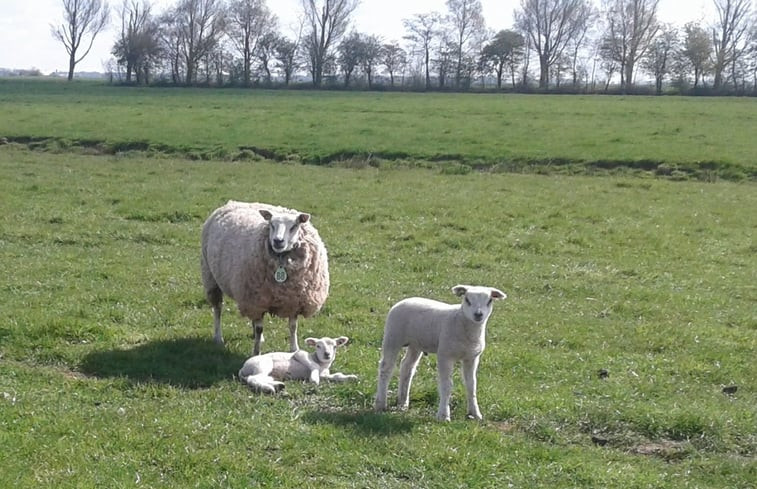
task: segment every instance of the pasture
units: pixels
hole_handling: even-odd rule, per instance
[[[419,155],[408,153],[392,164],[301,165],[300,161],[346,148],[320,132],[302,138],[272,137],[272,148],[297,147],[297,157],[278,162],[252,158],[233,160],[245,135],[214,129],[216,121],[236,118],[231,93],[171,90],[163,95],[179,118],[198,96],[229,98],[214,118],[178,124],[164,127],[149,115],[119,123],[102,115],[110,102],[127,113],[147,99],[160,104],[152,91],[124,93],[97,86],[77,104],[43,92],[69,89],[45,84],[40,94],[0,89],[13,117],[0,119],[0,134],[12,142],[0,146],[0,259],[4,274],[0,302],[0,471],[6,484],[18,487],[497,487],[750,488],[757,479],[757,315],[757,249],[755,242],[757,195],[753,182],[656,179],[651,173],[585,176],[439,171],[432,164],[434,143],[416,133]],[[208,213],[229,198],[280,202],[310,213],[329,250],[332,286],[327,306],[315,318],[301,321],[300,336],[347,335],[352,341],[338,353],[333,369],[359,375],[358,383],[311,385],[290,382],[284,394],[275,397],[252,394],[234,376],[252,347],[249,324],[227,302],[223,348],[212,343],[212,315],[204,300],[199,274],[199,230]],[[492,284],[509,295],[493,309],[479,375],[479,402],[485,421],[464,420],[465,394],[456,372],[450,424],[434,421],[437,399],[434,356],[425,357],[419,366],[408,412],[372,413],[384,314],[394,302],[414,294],[454,302],[450,288],[458,283]],[[748,146],[722,148],[720,161],[746,175],[753,166],[754,143],[734,129],[732,136]],[[266,351],[287,349],[286,321],[266,319]],[[164,149],[184,147],[208,157],[213,131],[224,149],[216,160],[178,158]],[[250,100],[283,97],[289,103],[323,103],[314,93],[250,93]],[[95,151],[100,144],[146,140],[144,151]],[[490,159],[475,152],[492,151],[458,139],[464,162]],[[278,114],[271,106],[271,134],[285,127],[285,117],[316,117],[299,113]],[[413,135],[400,126],[391,134],[403,153]],[[71,121],[97,120],[85,128],[63,125],[68,109]],[[390,94],[323,94],[327,97],[371,98]],[[530,149],[564,157],[555,145]],[[362,139],[355,154],[367,155],[371,146]],[[47,103],[48,126],[35,120]],[[390,147],[384,134],[370,144]],[[671,164],[669,156],[640,156]],[[467,95],[459,103],[477,103],[478,96]],[[699,152],[681,143],[688,156]]]

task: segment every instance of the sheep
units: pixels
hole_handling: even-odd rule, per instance
[[[221,328],[221,314],[224,294],[236,301],[240,313],[251,320],[254,338],[253,355],[259,354],[263,336],[263,317],[265,313],[288,319],[290,352],[298,351],[297,330],[298,316],[310,317],[321,309],[329,293],[329,277],[327,251],[316,228],[311,223],[310,214],[267,204],[230,201],[210,214],[202,229],[201,270],[206,299],[212,307],[214,319],[214,342],[224,344]]]
[[[250,357],[243,365],[238,374],[239,379],[255,391],[270,394],[274,394],[284,388],[283,380],[308,380],[317,385],[323,380],[328,380],[334,382],[343,382],[357,379],[357,375],[345,374],[339,372],[331,374],[329,370],[335,358],[337,347],[345,345],[348,341],[348,337],[342,336],[334,339],[329,337],[315,338],[307,338],[304,343],[316,349],[310,353],[300,350],[293,352],[274,352]]]
[[[456,361],[462,361],[462,372],[467,395],[467,417],[477,419],[483,419],[477,401],[476,374],[480,358],[485,346],[485,327],[492,310],[492,299],[506,299],[506,294],[495,288],[478,286],[458,285],[452,288],[452,293],[463,297],[461,305],[452,305],[428,299],[415,297],[402,300],[393,306],[388,313],[385,324],[374,409],[378,411],[386,411],[388,383],[393,372],[397,356],[401,348],[408,347],[400,366],[398,393],[398,407],[403,410],[408,408],[411,383],[422,353],[437,353],[439,405],[436,417],[439,421],[450,421],[449,403],[451,394],[453,369]]]

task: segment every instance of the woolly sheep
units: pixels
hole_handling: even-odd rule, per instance
[[[327,251],[316,229],[311,223],[309,214],[290,209],[266,204],[230,201],[210,214],[203,227],[201,260],[202,278],[206,297],[212,308],[214,317],[214,341],[222,345],[221,316],[224,294],[236,301],[240,313],[251,320],[254,337],[253,355],[259,354],[263,335],[263,317],[265,313],[288,319],[290,334],[290,352],[298,351],[297,330],[298,315],[308,318],[320,310],[328,295],[330,282],[328,268]]]
[[[335,339],[328,337],[318,338],[306,338],[305,343],[309,346],[314,347],[315,351],[308,353],[302,350],[293,353],[275,352],[251,357],[244,364],[238,373],[240,380],[256,391],[271,394],[275,393],[284,388],[283,380],[309,380],[317,385],[323,380],[341,382],[358,379],[356,375],[347,375],[340,372],[331,374],[329,370],[335,358],[337,347],[344,345],[348,342],[348,337],[342,336]]]
[[[428,299],[415,297],[402,300],[392,307],[386,318],[374,408],[378,412],[387,408],[387,389],[400,348],[408,347],[400,366],[398,393],[398,407],[407,410],[411,383],[422,353],[437,353],[439,406],[436,418],[441,421],[450,421],[449,403],[451,394],[453,369],[456,361],[462,361],[462,372],[467,395],[467,414],[469,418],[483,419],[477,401],[476,375],[480,357],[485,347],[485,327],[492,310],[493,299],[505,299],[506,294],[495,288],[478,286],[458,285],[452,288],[453,293],[463,298],[461,305],[452,305]]]

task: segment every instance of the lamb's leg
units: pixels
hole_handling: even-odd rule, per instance
[[[320,365],[311,358],[311,355],[304,351],[298,349],[292,356],[292,361],[298,362],[304,366],[309,372],[309,380],[313,383],[317,385],[320,383]]]
[[[264,342],[263,333],[263,318],[252,320],[252,325],[254,340],[252,355],[255,356],[260,354],[261,343]]]
[[[438,355],[437,362],[438,378],[439,400],[439,406],[437,414],[437,420],[442,421],[450,421],[450,409],[449,405],[452,387],[452,375],[455,361],[447,358],[442,355]]]
[[[297,331],[298,327],[297,322],[297,316],[289,317],[289,321],[290,339],[289,337],[290,345],[290,352],[295,352],[299,350],[297,336]]]
[[[409,347],[408,348],[400,365],[398,392],[398,398],[397,402],[400,409],[407,409],[409,405],[409,396],[411,384],[417,368],[418,364],[423,352]]]
[[[382,349],[382,356],[379,365],[377,386],[377,390],[374,405],[375,411],[385,411],[387,404],[387,393],[389,381],[393,372],[396,359],[399,352],[399,348],[389,345],[384,345]]]
[[[320,378],[328,381],[337,383],[341,382],[345,382],[358,379],[358,376],[353,374],[344,374],[340,372],[328,373],[328,371],[323,371],[325,372],[321,372]]]
[[[477,401],[477,377],[476,377],[480,356],[476,356],[475,358],[463,360],[462,366],[463,380],[466,388],[467,398],[467,417],[474,419],[483,419]]]

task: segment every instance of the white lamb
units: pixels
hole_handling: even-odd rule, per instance
[[[436,418],[441,421],[450,421],[449,403],[451,394],[453,369],[456,361],[462,361],[462,372],[467,394],[467,414],[469,418],[482,419],[477,400],[476,375],[480,357],[485,347],[485,327],[492,310],[493,299],[505,299],[506,294],[495,288],[476,286],[458,285],[452,288],[453,293],[463,297],[461,305],[452,305],[433,300],[415,297],[403,300],[394,305],[387,315],[382,346],[382,355],[379,366],[377,390],[374,407],[378,411],[386,410],[388,384],[393,372],[399,351],[406,346],[407,350],[400,366],[398,393],[398,405],[400,409],[407,409],[409,402],[410,386],[422,353],[437,353],[439,406]]]
[[[203,227],[201,260],[202,278],[206,297],[213,310],[214,320],[214,340],[222,345],[221,316],[224,295],[231,297],[236,302],[241,314],[251,320],[254,334],[253,356],[259,354],[263,335],[263,317],[265,313],[289,319],[290,351],[298,351],[297,332],[298,316],[309,317],[319,311],[328,296],[329,282],[327,251],[316,229],[311,223],[309,214],[267,204],[230,201],[210,214]]]
[[[317,385],[323,380],[328,380],[334,382],[341,382],[358,379],[356,375],[346,374],[339,372],[331,374],[329,370],[335,358],[336,348],[347,343],[348,337],[342,336],[335,339],[324,337],[319,339],[313,338],[307,338],[304,342],[308,345],[316,348],[311,354],[301,350],[294,352],[274,352],[251,357],[246,361],[238,373],[240,380],[256,391],[270,394],[274,394],[284,388],[283,380],[309,380]]]

